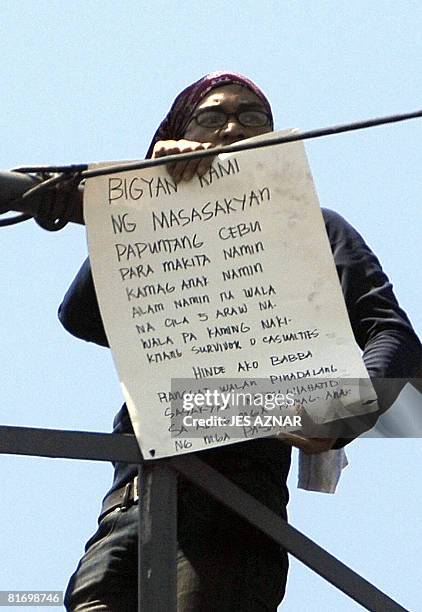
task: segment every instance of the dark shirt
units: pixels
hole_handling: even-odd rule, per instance
[[[383,272],[379,262],[357,231],[338,214],[328,209],[322,209],[324,221],[351,324],[356,341],[363,352],[364,362],[377,392],[381,412],[342,421],[338,431],[338,440],[334,447],[339,448],[364,431],[373,426],[380,413],[386,410],[393,403],[407,379],[414,377],[422,361],[422,347],[404,311],[399,307],[388,278]],[[290,464],[290,447],[276,439],[263,438],[216,449],[201,451],[200,458],[222,471],[230,470],[230,466],[242,465],[247,470],[248,465],[266,473],[276,486],[282,484],[286,503],[287,491],[285,484]],[[96,296],[89,262],[87,258],[66,294],[59,310],[59,318],[64,327],[74,336],[104,346],[108,344]],[[137,474],[137,465],[116,464],[115,474],[112,490],[121,486]],[[118,433],[128,433],[133,431],[126,406],[124,405],[114,419],[114,431]],[[391,384],[385,385],[385,379],[394,379]]]

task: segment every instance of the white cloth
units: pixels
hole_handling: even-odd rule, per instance
[[[332,450],[317,454],[307,454],[300,450],[299,451],[298,480],[298,488],[306,490],[328,493],[334,493],[341,475],[342,471],[348,464],[347,456],[343,448]]]

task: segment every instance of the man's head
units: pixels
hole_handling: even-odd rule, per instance
[[[216,145],[230,143],[274,130],[271,107],[266,97],[256,84],[242,75],[230,72],[216,72],[206,75],[182,91],[176,98],[169,112],[156,131],[146,157],[151,157],[154,146],[158,141],[187,139],[199,142],[210,142]],[[203,111],[211,106],[220,113],[219,117],[214,116],[214,126],[210,116],[204,118]],[[222,112],[228,113],[227,122],[222,126]],[[249,117],[242,112],[250,111]],[[253,114],[252,110],[263,115]]]
[[[212,89],[198,104],[186,127],[183,138],[194,141],[211,143],[215,146],[220,145],[226,145],[271,131],[272,127],[272,116],[260,97],[249,88],[238,84],[229,83]]]

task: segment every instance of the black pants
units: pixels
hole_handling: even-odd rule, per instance
[[[180,478],[178,493],[177,612],[275,612],[284,595],[288,564],[287,554],[278,545],[214,500],[201,490]],[[138,509],[136,504],[126,509],[115,509],[103,518],[95,535],[87,542],[84,555],[70,581],[65,598],[66,609],[76,612],[137,612],[137,539]],[[231,479],[286,518],[284,499],[270,481],[266,482],[265,473],[254,474],[238,465]]]

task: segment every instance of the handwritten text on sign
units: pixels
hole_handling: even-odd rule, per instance
[[[302,142],[219,156],[205,176],[177,185],[162,166],[89,179],[85,189],[84,209],[93,274],[105,327],[137,438],[145,458],[166,456],[231,443],[274,433],[278,427],[243,427],[238,420],[237,435],[221,434],[221,421],[209,420],[210,405],[190,407],[190,424],[196,411],[196,427],[175,427],[173,400],[181,400],[186,392],[205,388],[212,377],[213,388],[227,391],[254,386],[254,379],[265,382],[266,391],[276,391],[285,397],[290,393],[318,419],[330,419],[360,413],[362,400],[375,397],[369,382],[365,390],[339,387],[338,379],[369,380],[352,333]],[[242,417],[256,413],[248,409]],[[321,384],[330,392],[321,393]]]

